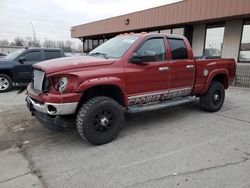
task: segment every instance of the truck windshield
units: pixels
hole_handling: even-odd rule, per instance
[[[138,40],[139,36],[118,36],[109,40],[93,50],[88,54],[91,56],[98,56],[106,58],[118,58],[122,57],[131,46]]]
[[[9,60],[13,60],[17,57],[23,52],[26,50],[24,49],[21,49],[17,50],[11,53],[5,57],[3,58]]]

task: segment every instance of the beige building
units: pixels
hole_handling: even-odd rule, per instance
[[[110,38],[115,36],[118,34],[128,32],[143,32],[141,31],[178,34],[186,36],[192,45],[195,56],[203,56],[209,58],[215,58],[219,57],[228,58],[226,57],[233,58],[237,61],[237,73],[235,83],[236,85],[250,87],[250,0],[183,0],[183,1],[175,3],[128,14],[110,18],[98,21],[71,27],[71,36],[74,38],[79,38],[83,43],[83,48],[86,53],[101,44]]]

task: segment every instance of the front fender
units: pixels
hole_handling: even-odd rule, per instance
[[[97,78],[86,80],[79,85],[78,88],[78,92],[83,92],[88,89],[93,87],[105,85],[113,85],[119,87],[124,94],[125,88],[125,86],[123,82],[120,78],[116,77],[100,77],[98,78]]]
[[[9,61],[5,61],[7,62],[0,62],[0,73],[7,74],[14,80],[12,81],[16,81],[16,75],[14,74],[15,62]]]

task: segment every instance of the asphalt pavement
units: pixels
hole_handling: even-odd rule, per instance
[[[193,103],[169,109],[134,115],[126,116],[125,126],[118,137],[113,142],[100,146],[94,146],[81,139],[74,129],[61,133],[52,132],[41,126],[35,118],[31,116],[26,107],[24,93],[17,95],[17,90],[7,93],[0,93],[0,187],[130,187],[147,187],[151,188],[170,187],[211,188],[246,188],[250,187],[250,88],[235,88],[226,91],[226,99],[223,107],[219,112],[213,113],[204,112],[199,107],[197,103]]]

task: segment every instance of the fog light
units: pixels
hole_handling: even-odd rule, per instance
[[[48,105],[47,108],[47,112],[51,115],[55,115],[57,113],[57,109],[52,105]]]

